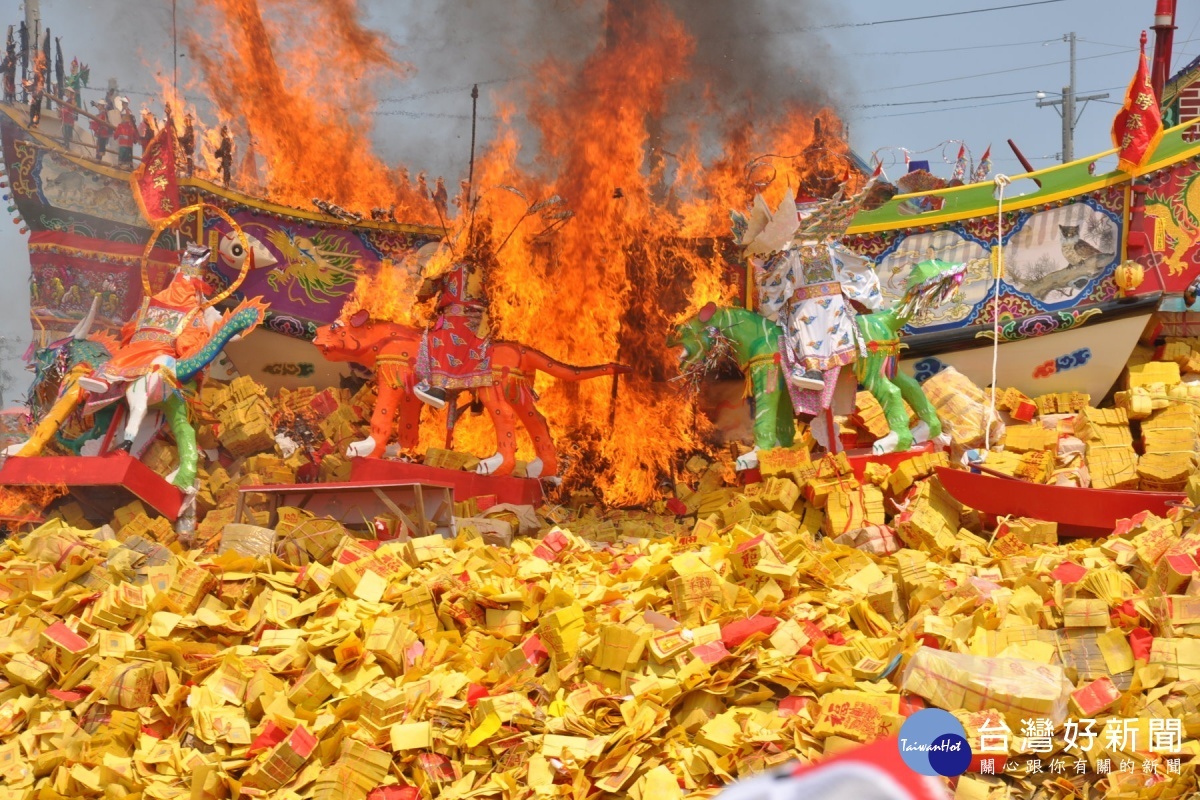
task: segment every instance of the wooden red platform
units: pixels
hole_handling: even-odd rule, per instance
[[[136,499],[174,523],[185,498],[183,492],[138,460],[119,450],[102,456],[68,456],[8,457],[0,468],[0,486],[21,487],[64,486],[90,516],[107,523],[116,509]]]
[[[536,479],[486,476],[468,472],[373,458],[353,458],[351,462],[351,480],[356,482],[365,481],[420,481],[424,483],[445,483],[453,486],[455,498],[460,502],[475,497],[494,495],[499,503],[539,506],[544,498],[540,481]]]
[[[1185,494],[1096,489],[1038,484],[938,466],[936,474],[946,491],[961,503],[990,516],[1023,516],[1057,523],[1060,536],[1105,537],[1111,535],[1118,520],[1130,518],[1141,512],[1148,511],[1159,516],[1165,516],[1173,504],[1186,502]]]
[[[378,481],[358,481],[297,484],[254,485],[240,488],[234,522],[242,522],[248,495],[263,495],[268,498],[270,514],[268,526],[273,527],[277,524],[276,510],[281,506],[290,506],[303,509],[317,516],[335,519],[347,524],[369,525],[375,517],[389,515],[399,518],[416,535],[426,535],[426,522],[432,522],[434,530],[445,535],[452,535],[454,489],[450,483],[422,480]]]

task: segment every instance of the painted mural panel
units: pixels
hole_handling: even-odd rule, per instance
[[[1005,282],[1038,303],[1053,307],[1065,302],[1072,303],[1087,293],[1091,285],[1117,265],[1119,258],[1120,219],[1083,201],[1037,213],[1026,219],[1019,231],[1009,239],[1004,250]]]
[[[1200,161],[1190,160],[1152,176],[1146,199],[1147,222],[1152,224],[1153,250],[1159,255],[1152,254],[1143,260],[1144,267],[1160,270],[1168,288],[1174,291],[1182,291],[1200,268]]]
[[[906,237],[896,248],[878,261],[877,271],[887,306],[893,305],[903,296],[912,267],[919,262],[934,258],[953,263],[966,263],[968,268],[961,290],[953,300],[916,318],[910,327],[921,329],[958,323],[972,316],[977,306],[986,296],[990,286],[990,253],[978,242],[963,237],[959,232],[952,230],[940,230]]]
[[[237,293],[244,297],[262,296],[270,305],[266,327],[280,333],[309,339],[317,326],[334,321],[346,299],[353,293],[358,274],[373,274],[385,261],[402,266],[417,249],[434,238],[429,235],[327,225],[231,204],[225,208],[246,233],[256,263]],[[204,219],[204,239],[213,252],[211,266],[218,284],[227,285],[236,277],[244,259],[239,239],[226,223],[213,215]]]
[[[1110,189],[1058,206],[1003,213],[1003,275],[999,288],[999,311],[1002,320],[1058,311],[1110,299],[1117,293],[1113,275],[1121,257],[1124,199],[1120,191]],[[913,321],[906,329],[909,333],[941,330],[993,321],[993,265],[997,234],[997,218],[984,216],[921,231],[920,227],[846,237],[847,248],[875,261],[886,300],[899,300],[913,265],[929,258],[967,264],[968,270],[961,292],[953,301]]]
[[[69,211],[96,216],[126,225],[146,226],[127,182],[95,171],[80,169],[72,160],[52,151],[40,150],[36,160],[33,174],[42,202],[46,205]]]

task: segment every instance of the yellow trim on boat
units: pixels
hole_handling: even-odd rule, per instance
[[[256,197],[218,186],[210,182],[192,177],[185,177],[178,179],[180,188],[190,188],[200,191],[267,212],[327,224],[334,224],[345,227],[366,228],[434,236],[446,236],[446,230],[440,227],[378,221],[365,218],[358,222],[351,222],[317,212],[312,212],[278,204]]]
[[[1014,211],[1055,202],[1123,183],[1130,183],[1133,179],[1200,154],[1200,140],[1175,153],[1152,160],[1132,174],[1115,170],[1090,181],[1048,194],[1037,192],[1017,198],[1005,198],[1004,209]],[[846,236],[909,228],[934,226],[980,216],[987,209],[973,208],[967,210],[923,213],[902,219],[862,225],[851,225],[846,231]],[[1025,179],[1036,179],[1075,166],[1089,163],[1117,153],[1116,147],[1075,161],[1009,177],[1012,183]],[[907,194],[898,194],[892,199],[901,201],[929,196],[946,197],[965,191],[981,189],[980,182],[960,186]],[[1164,137],[1179,130],[1200,124],[1195,119],[1163,132]]]

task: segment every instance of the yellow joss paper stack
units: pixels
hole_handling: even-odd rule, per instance
[[[956,446],[968,449],[983,446],[989,425],[992,441],[999,443],[1003,436],[1004,426],[998,414],[992,414],[990,407],[990,394],[981,389],[951,366],[929,378],[923,385],[923,389],[930,402],[934,405],[943,424]]]
[[[1152,491],[1175,492],[1183,490],[1200,457],[1200,411],[1193,404],[1177,403],[1154,413],[1151,417],[1141,423],[1143,446],[1143,454],[1139,460],[1137,470],[1141,480],[1141,489]]]
[[[1133,449],[1132,435],[1129,429],[1127,413],[1122,409],[1097,409],[1088,407],[1082,410],[1075,416],[1074,435],[1086,444],[1086,460],[1093,488],[1106,489],[1135,489],[1138,481],[1136,454]]]
[[[220,422],[218,436],[222,446],[235,456],[245,456],[274,449],[273,408],[264,388],[248,377],[235,378],[222,392],[211,395],[209,409],[215,413]]]
[[[1039,415],[1074,414],[1090,406],[1090,397],[1086,394],[1075,392],[1053,393],[1039,396],[1034,399]]]

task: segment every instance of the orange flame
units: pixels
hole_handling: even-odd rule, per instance
[[[47,486],[9,487],[0,487],[0,519],[16,521],[29,521],[38,519],[53,502],[68,493],[65,486]]]
[[[411,73],[411,66],[395,61],[389,51],[393,43],[385,36],[360,25],[356,0],[314,0],[286,14],[287,36],[263,16],[257,0],[213,0],[196,8],[209,32],[190,29],[184,34],[189,54],[204,75],[203,89],[217,106],[222,121],[230,124],[235,133],[248,131],[254,153],[266,163],[266,189],[274,201],[308,209],[314,196],[344,206],[387,208],[395,204],[397,217],[409,221],[434,222],[432,204],[407,182],[394,182],[389,169],[373,152],[369,133],[374,102],[368,79],[382,71],[403,76]],[[220,140],[215,126],[205,132],[202,151],[211,172],[216,172],[215,150]]]
[[[662,122],[671,86],[688,78],[694,40],[661,0],[611,0],[608,34],[582,66],[543,63],[525,97],[500,109],[505,120],[520,106],[536,129],[539,148],[534,168],[514,124],[506,123],[476,165],[474,224],[491,243],[483,262],[493,335],[539,348],[554,358],[582,366],[620,360],[635,367],[614,396],[610,380],[561,385],[539,377],[540,406],[575,477],[594,485],[609,504],[643,504],[670,482],[683,455],[708,448],[709,427],[672,382],[676,362],[664,343],[672,327],[708,302],[733,303],[743,288],[728,258],[729,209],[745,210],[758,190],[775,206],[786,191],[826,197],[853,173],[834,112],[796,105],[760,119],[718,119],[724,130],[722,153],[715,159],[701,158],[703,132],[696,124],[674,154],[666,153]],[[305,5],[320,36],[288,31],[301,45],[278,59],[272,51],[278,37],[263,19],[255,0],[215,0],[207,6],[229,33],[193,43],[211,95],[225,116],[244,121],[266,163],[271,198],[304,206],[314,194],[360,212],[397,202],[400,219],[427,222],[434,209],[402,166],[392,176],[369,148],[367,69],[405,70],[388,55],[387,40],[358,26],[353,0],[323,0]],[[421,325],[430,321],[413,307],[403,268],[361,281],[353,310],[367,306],[376,316]],[[466,417],[455,432],[456,448],[488,456],[495,446],[486,417]],[[533,204],[560,196],[574,217],[548,215]],[[426,421],[422,445],[444,445],[445,428]],[[518,456],[533,455],[525,441]]]

